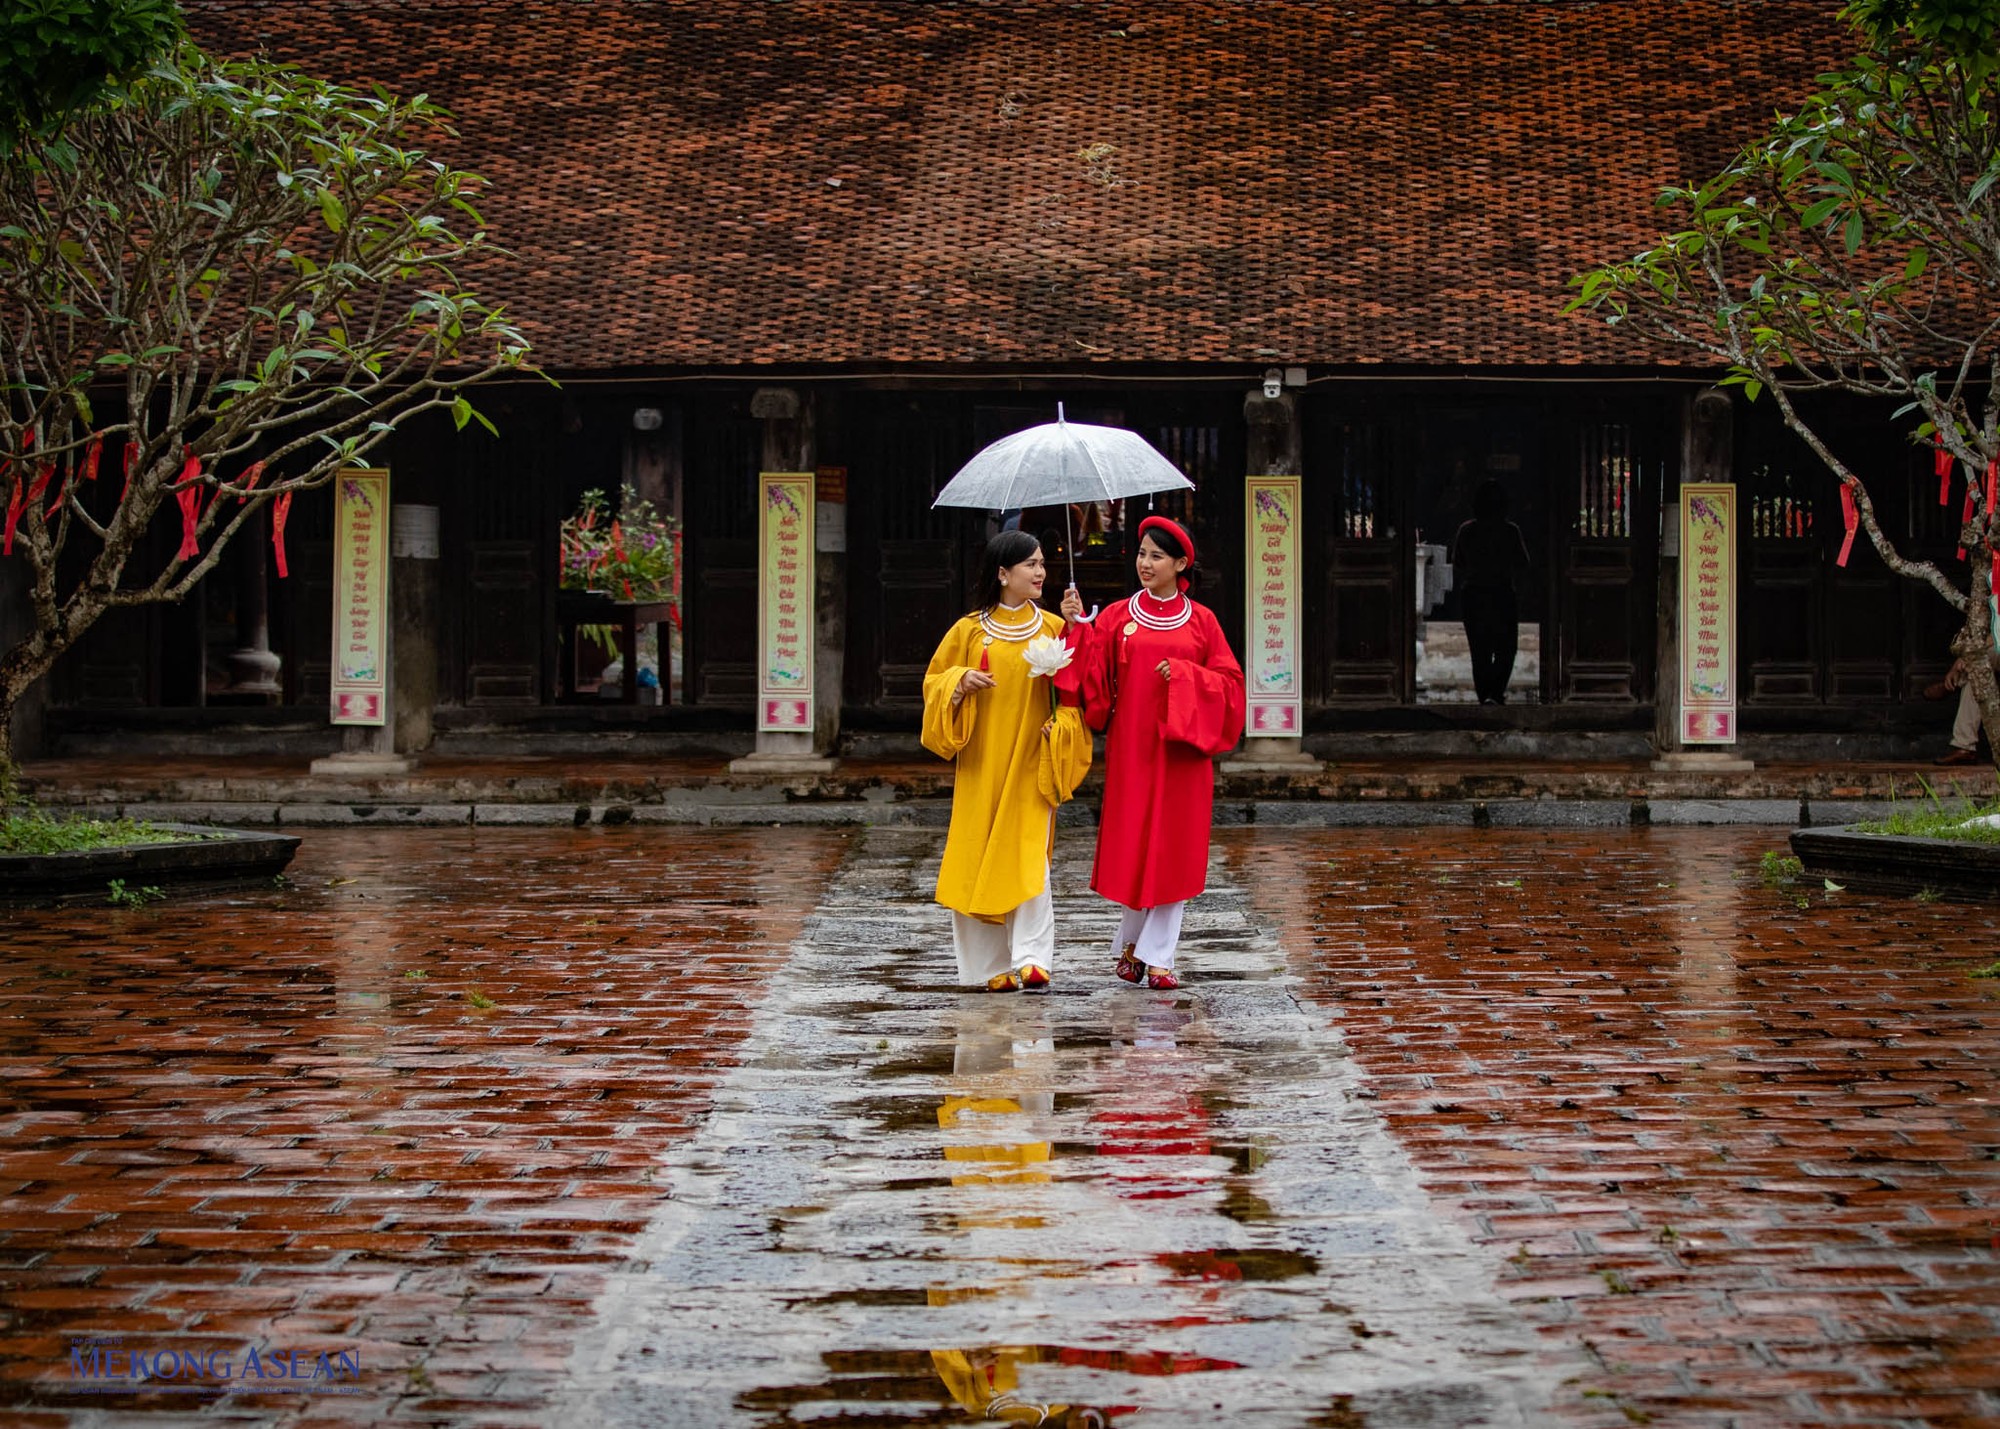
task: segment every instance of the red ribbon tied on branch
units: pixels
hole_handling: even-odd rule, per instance
[[[10,555],[18,523],[26,505],[26,497],[20,477],[15,476],[5,519],[4,540],[0,540],[0,555]]]
[[[260,460],[252,464],[246,471],[242,479],[243,491],[239,498],[239,505],[245,504],[258,484],[265,469],[265,463]]]
[[[2000,459],[1989,460],[1987,472],[1987,540],[1992,559],[1992,565],[1989,590],[2000,590]]]
[[[285,527],[294,493],[288,491],[278,495],[272,505],[272,535],[277,573],[281,579],[289,576],[284,538]]]
[[[1836,565],[1843,568],[1847,565],[1855,539],[1858,525],[1858,505],[1851,484],[1842,482],[1839,492],[1841,501],[1845,531],[1844,539],[1836,560]]]
[[[100,433],[92,437],[88,445],[84,462],[82,480],[86,482],[93,482],[97,479],[102,450],[103,437]]]
[[[200,554],[197,526],[202,504],[202,494],[198,484],[201,474],[201,464],[198,457],[184,449],[184,464],[174,489],[183,517],[183,533],[178,558],[183,560],[197,558]]]
[[[1950,482],[1953,465],[1953,456],[1939,440],[1934,455],[1934,470],[1940,481],[1939,500],[1940,506],[1948,506]]]

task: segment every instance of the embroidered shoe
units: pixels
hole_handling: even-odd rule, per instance
[[[1135,944],[1127,944],[1117,959],[1114,969],[1115,975],[1121,980],[1134,985],[1140,984],[1144,980],[1145,969],[1144,965],[1137,956]]]
[[[1173,970],[1149,965],[1146,970],[1146,986],[1153,990],[1171,990],[1180,988],[1182,984]]]
[[[1047,993],[1051,985],[1051,975],[1049,970],[1040,965],[1030,963],[1024,965],[1019,971],[1019,982],[1023,991],[1034,993]]]
[[[1008,971],[994,976],[987,981],[986,990],[990,993],[1006,993],[1020,990],[1021,982],[1014,972]]]

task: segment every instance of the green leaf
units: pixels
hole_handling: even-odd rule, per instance
[[[1904,275],[1905,281],[1914,282],[1926,270],[1928,263],[1928,248],[1919,246],[1913,249],[1905,265]]]
[[[319,194],[319,203],[324,221],[329,229],[337,234],[345,229],[347,221],[347,211],[338,196],[330,189],[322,189]]]
[[[456,430],[463,430],[474,414],[474,408],[468,399],[461,395],[454,398],[450,407]]]
[[[1862,214],[1858,210],[1850,213],[1844,228],[1843,241],[1846,252],[1851,255],[1857,252],[1865,238],[1865,225]]]
[[[1816,227],[1822,223],[1845,203],[1845,199],[1839,195],[1822,199],[1809,206],[1800,216],[1800,223],[1807,227]]]

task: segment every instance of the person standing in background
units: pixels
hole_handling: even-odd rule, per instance
[[[1531,564],[1520,527],[1507,518],[1509,500],[1505,487],[1497,480],[1487,479],[1474,494],[1474,517],[1461,525],[1453,537],[1450,560],[1461,601],[1475,689],[1480,704],[1504,705],[1518,650],[1519,607],[1516,580]]]

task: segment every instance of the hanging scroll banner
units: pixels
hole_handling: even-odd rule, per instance
[[[815,563],[814,548],[815,474],[807,473],[764,473],[759,475],[759,730],[810,734],[813,729],[813,676]]]
[[[1246,614],[1247,736],[1297,738],[1302,732],[1302,700],[1299,673],[1300,574],[1298,560],[1298,526],[1301,480],[1298,476],[1253,476],[1246,478]]]
[[[1736,742],[1737,691],[1735,677],[1736,603],[1736,486],[1730,483],[1693,483],[1682,485],[1680,515],[1681,549],[1680,613],[1682,686],[1680,736],[1683,744],[1732,744]]]
[[[389,516],[389,473],[385,468],[341,471],[335,478],[336,521],[334,546],[333,625],[335,657],[330,690],[332,723],[339,725],[383,726],[387,721],[387,643]]]

